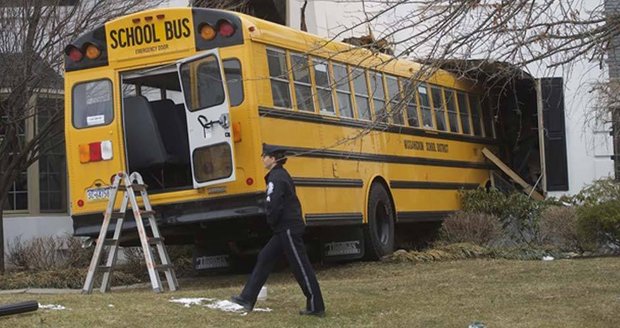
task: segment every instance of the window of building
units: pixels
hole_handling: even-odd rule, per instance
[[[384,123],[388,123],[388,117],[385,102],[385,97],[383,77],[382,73],[374,72],[369,72],[370,82],[370,90],[372,97],[376,120]]]
[[[426,128],[433,129],[434,127],[432,114],[432,110],[430,106],[430,102],[427,85],[421,82],[418,86],[418,94],[420,103],[420,107],[422,115],[422,119],[423,127]]]
[[[285,52],[283,50],[267,49],[267,53],[268,63],[272,94],[273,103],[275,107],[292,108],[292,104],[289,83],[288,66],[286,60]]]
[[[333,69],[336,88],[336,94],[339,111],[340,116],[349,118],[353,118],[353,110],[351,94],[351,90],[349,82],[349,76],[346,65],[344,65],[333,63]]]
[[[435,118],[437,129],[443,131],[447,130],[445,119],[445,105],[444,100],[442,94],[442,89],[437,87],[431,87],[433,106],[435,113]]]
[[[368,88],[366,82],[366,75],[364,70],[360,69],[352,69],[353,78],[355,95],[355,99],[357,110],[358,118],[364,120],[371,120],[370,106],[369,101]]]
[[[50,134],[40,143],[41,153],[38,161],[33,164],[27,169],[19,173],[9,190],[7,199],[2,205],[2,210],[11,213],[27,213],[31,214],[48,213],[65,213],[67,209],[66,160],[63,129],[64,125],[62,120],[54,122],[54,126],[47,126],[52,123],[50,119],[55,112],[63,110],[64,100],[60,95],[36,95],[32,101],[37,113],[34,117],[29,117],[22,121],[17,136],[24,142],[28,141],[34,135],[43,129],[50,128]],[[3,131],[0,131],[1,140]]]
[[[2,211],[26,211],[28,208],[28,194],[27,171],[25,170],[18,174],[14,182],[9,188],[7,197],[2,205]],[[16,130],[20,144],[24,142],[26,137],[26,126],[25,121],[17,122]],[[0,140],[5,139],[5,135],[4,127],[9,125],[10,116],[4,115],[0,117],[2,121],[0,124]],[[15,156],[11,153],[6,154],[2,154],[2,156]],[[4,174],[4,172],[0,172],[0,174]]]
[[[315,81],[317,92],[318,101],[320,112],[323,113],[334,115],[335,111],[332,97],[331,86],[331,81],[327,62],[321,60],[313,59],[313,65]]]
[[[402,107],[405,107],[401,103],[402,100],[399,88],[398,79],[393,76],[386,75],[387,88],[388,92],[388,98],[390,110],[390,115],[392,119],[393,124],[404,125],[403,112]]]
[[[302,111],[314,112],[314,103],[312,93],[310,74],[308,63],[308,58],[306,55],[291,53],[291,62],[293,74],[294,86],[297,108]]]
[[[58,212],[66,210],[66,164],[65,147],[62,124],[58,124],[57,126],[53,127],[51,136],[42,144],[42,148],[46,150],[41,154],[38,162],[39,184],[39,207],[41,212]],[[39,98],[37,102],[38,111],[37,124],[37,129],[42,129],[49,122],[54,110],[63,107],[63,99]]]
[[[444,90],[445,93],[446,105],[448,116],[448,124],[451,132],[459,133],[459,129],[458,114],[456,105],[455,92],[451,90]]]
[[[465,93],[459,92],[457,94],[458,107],[459,109],[461,125],[463,133],[469,135],[471,134],[470,121],[470,112]]]

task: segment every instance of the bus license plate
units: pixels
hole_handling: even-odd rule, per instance
[[[108,199],[109,197],[109,192],[111,188],[112,187],[105,187],[103,188],[99,188],[87,189],[86,192],[86,197],[88,201],[93,201],[97,200]]]

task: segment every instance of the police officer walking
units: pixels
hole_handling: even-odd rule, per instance
[[[248,311],[252,310],[262,287],[266,281],[275,264],[282,254],[285,255],[297,281],[306,297],[306,308],[300,311],[300,315],[311,315],[324,317],[325,309],[320,288],[313,269],[307,255],[303,241],[303,235],[305,228],[305,224],[302,218],[300,203],[298,199],[293,181],[289,174],[282,166],[287,161],[284,151],[275,147],[263,144],[262,160],[265,167],[269,171],[265,177],[267,186],[266,201],[266,215],[267,221],[273,232],[273,236],[259,253],[256,265],[240,296],[233,296],[231,300],[242,306]]]

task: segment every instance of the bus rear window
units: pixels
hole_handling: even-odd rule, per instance
[[[113,119],[112,84],[110,80],[100,80],[81,83],[74,86],[72,96],[73,124],[75,128],[84,128],[109,124]]]

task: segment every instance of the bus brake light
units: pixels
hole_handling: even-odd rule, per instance
[[[79,62],[83,57],[81,50],[74,46],[68,46],[65,50],[65,52],[73,62]]]
[[[107,140],[106,141],[96,142],[91,143],[87,144],[79,144],[79,151],[80,163],[85,163],[103,161],[112,159],[113,156],[112,145],[111,141]]]
[[[232,23],[226,20],[220,20],[218,23],[218,30],[220,35],[224,37],[228,37],[232,36],[235,32],[235,28]]]

